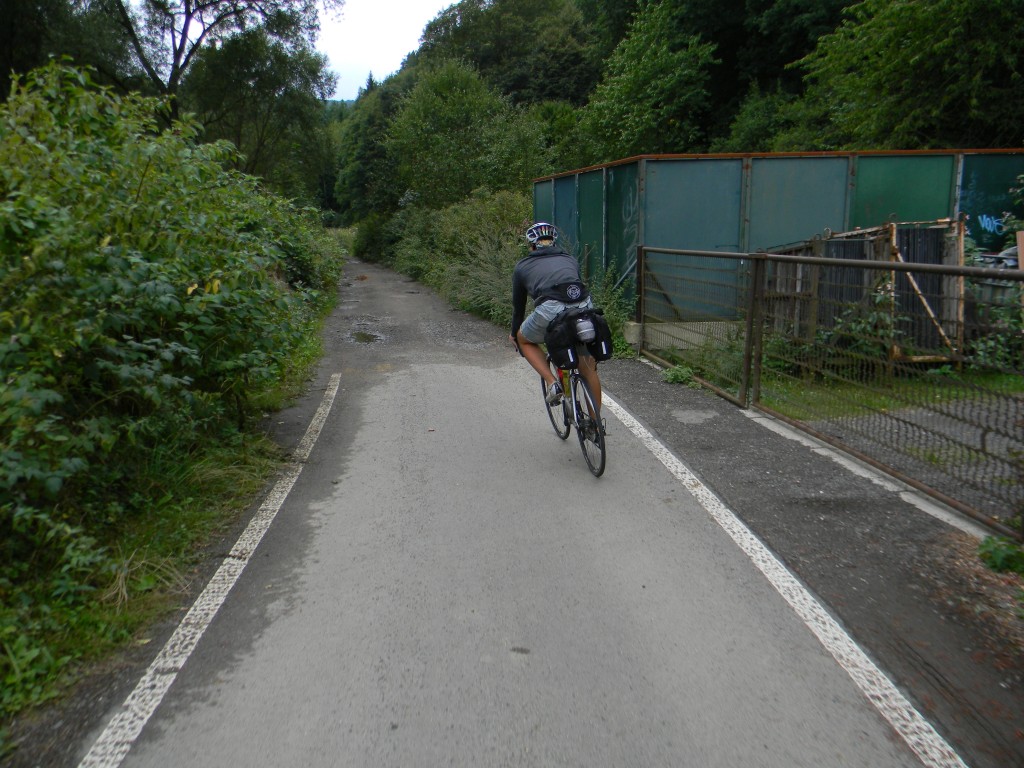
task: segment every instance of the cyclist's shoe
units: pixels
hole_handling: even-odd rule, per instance
[[[546,399],[547,405],[557,405],[562,399],[563,395],[562,388],[559,382],[555,380],[549,387],[547,391]]]
[[[607,434],[606,425],[606,420],[602,418],[600,427],[591,418],[587,418],[584,425],[584,435],[586,439],[592,441],[596,440],[598,427],[600,430],[601,435],[604,436]]]

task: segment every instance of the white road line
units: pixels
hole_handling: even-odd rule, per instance
[[[966,768],[966,764],[934,728],[913,706],[798,580],[730,509],[657,439],[606,393],[601,401],[663,464],[698,501],[766,577],[828,651],[847,672],[868,699],[928,768]]]
[[[272,489],[226,558],[116,715],[112,718],[80,763],[78,768],[115,768],[120,765],[194,649],[249,561],[295,483],[318,438],[329,413],[340,384],[340,374],[333,374],[320,405],[284,472]]]

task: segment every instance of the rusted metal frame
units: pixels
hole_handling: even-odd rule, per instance
[[[962,276],[946,276],[943,280],[943,292],[945,297],[944,314],[950,317],[956,332],[956,340],[958,349],[964,349],[966,342],[965,336],[966,330],[966,303],[965,299],[966,285],[966,279]],[[964,247],[964,242],[966,230],[966,222],[962,219],[955,223],[955,246],[951,249],[956,263],[948,266],[963,267]],[[957,359],[957,369],[962,369],[962,359]],[[944,262],[948,260],[948,250]]]
[[[742,408],[747,409],[751,400],[756,401],[760,396],[761,368],[763,344],[765,297],[767,287],[766,274],[766,257],[760,256],[752,260],[752,272],[750,276],[749,296],[747,313],[746,338],[741,386],[739,396]]]
[[[820,292],[821,270],[819,265],[807,265],[810,276],[811,285],[808,291],[810,297],[809,318],[806,340],[812,343],[817,334],[818,320],[820,309]],[[813,252],[820,256],[824,249],[824,242],[819,239],[812,243]]]
[[[1024,231],[1018,231],[1016,234],[1016,242],[1018,249],[1018,269],[1023,276],[1024,274],[1024,258],[1021,257],[1024,255]],[[1022,291],[1020,298],[1022,317],[1024,320],[1024,291]]]
[[[640,245],[636,249],[635,271],[636,277],[636,284],[638,292],[635,319],[641,326],[641,345],[642,347],[643,333],[645,291],[644,286],[646,263],[644,246]]]
[[[713,383],[698,376],[693,376],[693,380],[723,398],[742,408],[747,409],[747,404],[741,401],[737,396]],[[663,358],[648,350],[644,350],[641,354],[648,359],[660,365],[665,368],[672,368],[675,364]]]
[[[671,310],[674,319],[682,322],[682,315],[679,313],[678,308],[672,300],[671,292],[665,289],[657,277],[653,272],[649,272],[647,276],[650,280],[654,291],[662,295],[666,299],[665,303]]]
[[[1016,530],[866,454],[799,421],[786,416],[762,404],[760,400],[760,351],[755,352],[755,343],[752,336],[763,323],[750,323],[755,313],[748,313],[748,338],[751,365],[750,374],[751,404],[760,410],[818,439],[843,451],[975,520],[996,533],[1024,540],[1024,532]],[[1004,270],[944,264],[909,264],[904,261],[860,260],[851,262],[847,260],[822,257],[792,256],[784,254],[739,254],[714,251],[699,251],[640,247],[638,253],[648,250],[662,253],[719,258],[750,259],[766,270],[767,260],[783,263],[835,266],[839,265],[868,270],[896,272],[928,272],[941,274],[961,282],[968,277],[991,278],[995,276],[1017,282],[1024,282],[1024,269],[1019,275],[1007,274]],[[693,377],[696,381],[725,399],[741,407],[747,407],[747,403],[720,387],[699,377]],[[752,286],[751,295],[757,294],[757,312],[763,311],[767,293],[767,279],[762,276],[753,282],[751,286],[764,285],[764,290],[756,291]],[[671,367],[672,363],[645,349],[641,354],[666,367]],[[963,313],[962,301],[955,314],[962,319]],[[963,225],[959,223],[959,236],[963,237]],[[957,325],[962,331],[963,322]]]
[[[599,164],[590,165],[533,178],[532,183],[537,183],[575,174],[636,163],[641,160],[716,159],[740,159],[748,162],[754,159],[765,159],[795,157],[820,157],[907,156],[949,155],[953,153],[962,161],[964,154],[977,154],[979,150],[941,150],[925,149],[920,150],[818,151],[734,153],[709,153],[705,154],[687,153],[648,154],[634,155]],[[1020,149],[1010,148],[991,148],[979,151],[985,155],[1020,154]]]
[[[886,240],[885,245],[888,251],[888,255],[890,263],[902,263],[897,242],[897,228],[895,223],[888,223],[886,227]],[[895,329],[897,325],[896,276],[895,271],[889,271],[889,300],[890,328]],[[887,359],[885,364],[887,373],[890,377],[894,375],[894,362],[902,354],[894,338],[889,338]]]
[[[947,495],[852,447],[837,439],[816,430],[805,423],[791,418],[759,403],[754,403],[757,409],[855,457],[859,460],[891,476],[975,520],[991,530],[1002,535],[1024,541],[1024,531],[1015,530],[984,514],[964,503]]]

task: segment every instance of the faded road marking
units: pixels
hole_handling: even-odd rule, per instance
[[[285,470],[204,590],[117,713],[110,721],[81,762],[78,768],[115,768],[120,765],[194,649],[249,561],[295,483],[318,438],[329,413],[340,384],[340,374],[333,374],[321,403]]]

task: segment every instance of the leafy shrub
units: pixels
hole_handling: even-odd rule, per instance
[[[989,536],[985,538],[979,546],[979,556],[986,565],[995,571],[1004,572],[1012,572],[1024,574],[1024,548],[1021,544],[1006,537]]]
[[[164,106],[159,100],[118,96],[92,85],[87,73],[52,64],[15,83],[9,100],[0,109],[0,503],[0,625],[18,627],[18,639],[0,636],[0,675],[6,691],[2,707],[38,695],[19,658],[48,662],[33,668],[45,677],[63,662],[37,643],[34,632],[68,619],[112,573],[106,546],[122,520],[152,508],[151,500],[181,491],[151,472],[154,455],[186,457],[205,441],[235,430],[245,418],[252,393],[275,382],[323,293],[337,278],[339,266],[314,217],[264,193],[253,178],[224,170],[234,151],[226,144],[196,144],[197,126],[184,121],[162,132],[155,117]]]
[[[366,261],[376,263],[388,263],[388,248],[393,239],[389,236],[387,231],[388,217],[379,213],[372,213],[358,223],[353,241],[352,251],[355,256]]]
[[[1018,371],[1024,368],[1024,315],[1021,311],[1021,294],[1023,289],[1019,285],[1006,287],[1006,298],[981,305],[976,331],[967,344],[966,357],[969,364],[976,367],[1007,371]]]
[[[690,387],[697,388],[700,386],[695,379],[695,372],[690,366],[678,364],[671,368],[667,368],[661,372],[662,380],[668,383],[677,384],[684,384]]]
[[[452,305],[502,325],[511,323],[511,274],[515,263],[526,254],[522,231],[531,211],[531,201],[527,195],[516,192],[479,189],[464,200],[436,211],[414,205],[405,206],[391,221],[397,240],[394,250],[394,268],[434,288]]]

